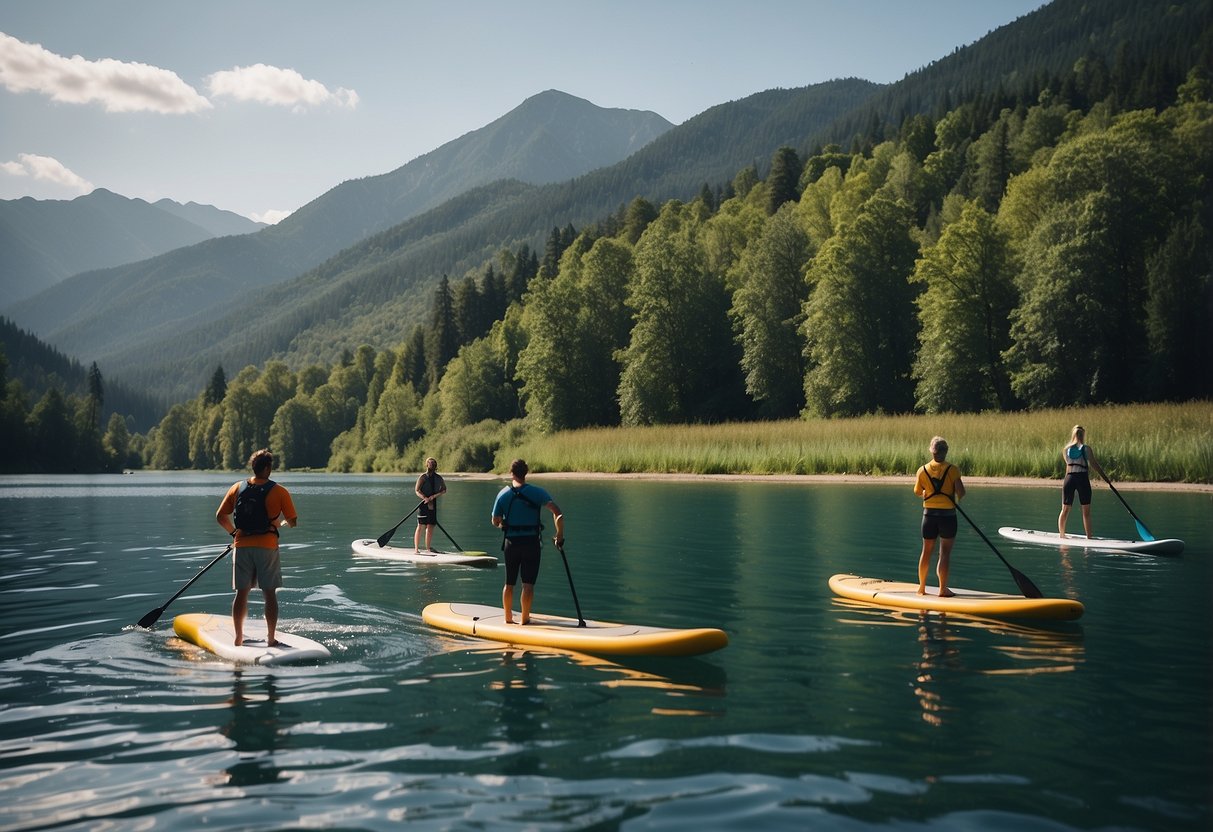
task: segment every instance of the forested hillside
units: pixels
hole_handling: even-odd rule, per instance
[[[1071,76],[991,115],[968,103],[941,116],[909,118],[898,136],[852,154],[830,146],[805,161],[790,147],[777,151],[764,180],[752,168],[740,171],[720,201],[708,190],[692,201],[671,200],[659,208],[642,200],[586,229],[554,229],[542,257],[524,247],[480,274],[439,284],[430,320],[397,349],[360,348],[337,363],[293,371],[281,362],[243,369],[224,389],[175,407],[147,443],[151,465],[237,467],[253,447],[268,444],[290,465],[349,470],[411,470],[428,454],[441,454],[452,469],[488,469],[497,446],[528,431],[550,431],[594,425],[635,425],[891,413],[998,410],[1213,397],[1213,293],[1208,183],[1213,172],[1213,86],[1206,60],[1194,68],[1162,108],[1125,108],[1109,93],[1097,101],[1089,82]]]
[[[772,91],[713,108],[668,132],[625,161],[565,182],[536,187],[510,180],[477,188],[413,219],[372,236],[296,279],[244,296],[225,286],[226,303],[124,340],[110,334],[111,351],[100,354],[110,371],[133,383],[174,389],[180,399],[192,394],[217,362],[239,367],[278,358],[296,367],[315,361],[330,361],[366,342],[378,348],[395,345],[428,313],[430,293],[444,274],[458,276],[481,268],[501,250],[540,246],[553,227],[594,222],[639,195],[690,198],[707,183],[726,184],[740,167],[767,156],[781,142],[815,131],[871,94],[876,85],[851,79],[798,90]],[[257,320],[257,332],[249,332],[248,321]]]
[[[171,372],[202,380],[138,446],[153,467],[240,467],[254,448],[270,445],[287,466],[358,470],[410,470],[433,453],[450,469],[488,469],[498,446],[525,433],[591,426],[1013,409],[1213,397],[1213,245],[1213,83],[1213,9],[1206,3],[1151,4],[1159,14],[1143,18],[1120,2],[1103,5],[1061,0],[894,85],[909,102],[922,82],[922,102],[901,118],[867,106],[875,89],[852,88],[862,101],[813,133],[786,134],[789,98],[773,91],[702,114],[729,123],[739,105],[762,109],[743,117],[745,137],[769,127],[780,143],[716,181],[705,178],[679,198],[650,200],[641,188],[585,219],[595,193],[673,169],[648,160],[678,159],[681,127],[619,166],[561,185],[538,187],[506,182],[487,187],[357,245],[231,317],[227,332],[181,330],[149,351],[165,362],[148,380]],[[970,53],[993,41],[1012,56],[1035,37],[1051,51],[1017,69],[996,71],[981,83],[957,68],[988,65]],[[1060,8],[1088,23],[1066,47],[1078,55],[1064,70],[1050,71]],[[817,140],[851,121],[866,125],[835,145]],[[834,83],[797,94],[837,94]]]

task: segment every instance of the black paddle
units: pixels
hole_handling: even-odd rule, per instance
[[[464,551],[459,545],[449,534],[441,525],[435,518],[435,523],[442,531],[459,552],[463,552]]]
[[[1013,567],[979,528],[960,507],[954,497],[950,494],[946,494],[960,513],[979,535],[982,539],[994,552],[1009,570],[1015,582],[1023,595],[1028,598],[1044,598],[1043,594],[1028,577]]]
[[[424,500],[420,502],[391,529],[377,538],[377,543],[380,548],[386,546],[400,526],[425,504]]]
[[[1153,541],[1156,539],[1149,531],[1120,494],[1101,468],[1099,468],[1099,473],[1112,491],[1122,503],[1126,509],[1133,518],[1137,529],[1143,540],[1148,541]]]
[[[567,576],[578,617],[579,623],[579,627],[583,628],[587,626],[581,611],[566,555],[565,554],[562,543],[557,542],[557,547],[561,554]]]
[[[235,544],[233,540],[222,553],[202,569],[161,606],[149,612],[138,621],[138,626],[144,628],[151,628],[158,620],[166,608],[208,570],[225,557]]]

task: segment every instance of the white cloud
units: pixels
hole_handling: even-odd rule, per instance
[[[215,97],[228,97],[241,101],[251,101],[271,105],[292,107],[298,109],[330,103],[350,108],[357,107],[359,97],[355,91],[342,88],[332,91],[319,81],[306,79],[297,71],[259,63],[254,65],[216,72],[206,78],[210,94]]]
[[[262,213],[252,213],[251,217],[254,221],[274,225],[286,218],[293,212],[285,210],[270,209]]]
[[[25,43],[0,31],[0,84],[15,93],[40,92],[57,101],[76,104],[101,103],[107,112],[127,112],[146,111],[175,114],[195,112],[212,108],[211,103],[171,71],[141,63],[125,62],[112,59],[88,60],[78,55],[67,58],[44,49],[41,45]]]
[[[83,194],[91,192],[95,186],[69,169],[55,158],[34,154],[20,153],[17,161],[0,163],[0,169],[8,174],[18,176],[30,176],[37,180],[47,181]]]

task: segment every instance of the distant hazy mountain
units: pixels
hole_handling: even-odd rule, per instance
[[[460,137],[388,174],[343,182],[276,225],[252,235],[210,240],[127,266],[80,274],[5,310],[13,320],[72,355],[93,358],[137,342],[146,329],[173,330],[179,321],[224,303],[234,295],[298,275],[355,242],[407,220],[477,186],[509,177],[538,184],[570,178],[621,160],[673,127],[667,120],[651,112],[602,108],[555,90],[535,95],[493,123]]]
[[[265,226],[242,216],[210,206],[195,204],[181,205],[165,198],[152,205],[141,199],[130,199],[101,188],[73,200],[37,200],[28,197],[16,200],[0,200],[0,302],[0,308],[33,295],[76,273],[135,262],[218,236],[249,233]]]

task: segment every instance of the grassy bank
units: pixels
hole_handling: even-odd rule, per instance
[[[1213,483],[1213,402],[1204,402],[1090,407],[1018,413],[954,414],[931,416],[871,416],[853,419],[590,429],[526,437],[497,449],[497,470],[503,470],[513,456],[527,459],[533,471],[620,473],[910,475],[926,458],[929,439],[936,434],[946,437],[951,448],[948,458],[968,476],[1061,477],[1060,451],[1075,423],[1086,426],[1088,442],[1113,481]]]

